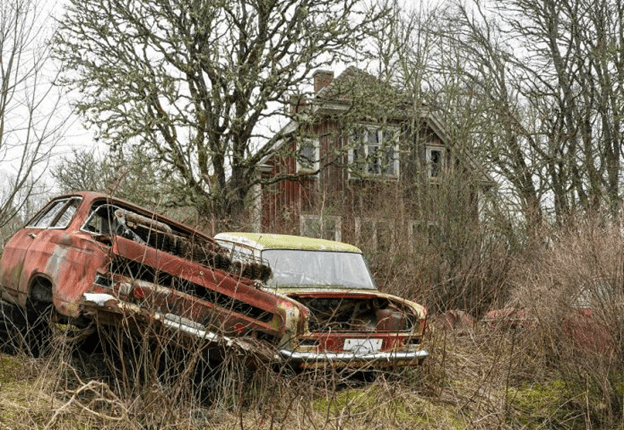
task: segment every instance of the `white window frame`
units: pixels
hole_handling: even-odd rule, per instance
[[[351,143],[355,143],[356,147],[349,150],[348,155],[349,168],[349,178],[369,177],[399,178],[399,144],[400,128],[396,126],[365,126],[357,131],[362,133],[362,142],[353,142],[355,135],[350,136]],[[385,149],[393,149],[392,173],[387,173],[386,169],[390,166],[390,162],[383,171],[377,172],[371,171],[370,166],[374,164],[370,162],[371,153],[369,153],[371,147],[375,147],[376,150]],[[356,162],[359,157],[358,152],[363,151],[363,156],[366,161],[362,166],[355,166]],[[389,145],[383,140],[386,133],[391,136],[391,140],[394,141],[394,145]],[[369,136],[376,135],[376,142],[369,143]],[[376,156],[375,160],[380,159]]]
[[[373,227],[372,228],[373,234],[372,247],[375,251],[379,249],[379,225],[382,223],[386,224],[390,233],[390,250],[394,249],[395,243],[395,228],[394,220],[383,218],[380,219],[368,217],[355,217],[355,229],[356,239],[358,243],[362,244],[362,228],[364,223],[372,223]]]
[[[446,162],[446,157],[445,148],[442,146],[426,146],[426,163],[428,175],[429,178],[434,180],[439,178],[442,174],[445,168]],[[440,156],[438,166],[434,172],[433,155],[434,152],[439,152]]]
[[[340,216],[320,215],[316,215],[307,214],[303,215],[300,215],[300,235],[305,236],[306,231],[305,226],[306,222],[313,221],[317,221],[319,222],[321,237],[322,238],[324,224],[326,220],[330,220],[334,222],[335,229],[333,237],[331,240],[340,241],[342,240],[341,230],[342,228],[342,219]]]
[[[297,153],[297,167],[297,172],[306,173],[315,173],[319,171],[320,165],[320,143],[318,137],[312,138],[303,138],[298,142]],[[310,166],[302,163],[302,154],[301,152],[304,147],[311,147],[315,150],[313,155],[314,159]]]

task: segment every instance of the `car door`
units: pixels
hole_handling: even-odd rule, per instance
[[[51,202],[10,239],[5,245],[0,262],[0,282],[3,287],[2,294],[3,298],[21,305],[25,304],[27,296],[28,283],[33,273],[41,267],[45,267],[55,247],[59,231],[65,230],[69,225],[81,201],[81,197],[66,197]]]

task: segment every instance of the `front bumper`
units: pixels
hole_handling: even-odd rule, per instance
[[[139,321],[150,320],[161,324],[165,327],[192,338],[220,348],[226,351],[233,351],[241,355],[254,355],[267,361],[273,360],[275,356],[274,349],[260,341],[256,339],[247,337],[236,338],[212,331],[203,325],[187,318],[170,313],[164,313],[156,311],[148,311],[135,304],[121,300],[109,294],[103,293],[84,293],[82,297],[81,308],[83,314],[92,316],[106,314],[127,318],[134,317]]]
[[[306,368],[325,366],[336,367],[365,367],[369,365],[382,367],[401,366],[411,366],[421,364],[429,354],[427,350],[360,352],[315,352],[295,351],[287,349],[274,350],[270,345],[256,339],[244,337],[240,338],[227,336],[223,334],[209,330],[206,326],[181,316],[153,311],[149,312],[135,304],[127,302],[106,293],[84,293],[81,305],[83,313],[90,315],[104,313],[127,317],[131,316],[160,322],[163,326],[196,339],[218,346],[226,350],[233,350],[246,354],[252,354],[263,358],[267,361],[285,361]]]
[[[299,364],[345,364],[394,364],[410,362],[421,363],[429,354],[427,350],[407,351],[401,351],[379,352],[359,354],[355,353],[338,353],[326,352],[320,353],[291,351],[283,348],[279,352],[282,357],[292,362]]]

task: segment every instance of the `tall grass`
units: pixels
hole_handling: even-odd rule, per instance
[[[425,243],[418,253],[404,237],[397,240],[389,253],[370,253],[373,270],[384,290],[425,303],[430,309],[430,330],[425,346],[431,354],[422,367],[389,373],[372,370],[366,374],[325,370],[297,374],[232,351],[222,352],[147,324],[138,332],[129,320],[115,328],[99,327],[87,338],[69,326],[54,324],[51,351],[34,359],[24,347],[23,336],[2,337],[4,342],[16,342],[0,356],[0,423],[4,428],[115,429],[324,429],[557,428],[564,429],[619,428],[623,425],[624,373],[624,237],[618,224],[581,218],[560,229],[544,230],[541,241],[516,241],[504,231],[460,228],[445,233],[447,240]],[[475,327],[449,331],[434,323],[436,315],[450,309],[460,309],[478,318]],[[524,311],[527,324],[495,324],[478,320],[490,309],[507,307]]]
[[[515,287],[511,305],[527,310],[535,319],[534,327],[525,335],[532,342],[531,349],[537,359],[533,363],[535,368],[548,369],[561,383],[561,389],[567,401],[565,408],[580,412],[576,420],[589,427],[608,428],[622,425],[624,386],[624,243],[624,233],[617,223],[603,221],[598,217],[572,222],[552,235],[541,256],[530,265],[516,267]]]

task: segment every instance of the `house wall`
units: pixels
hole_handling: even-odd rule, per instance
[[[399,177],[351,178],[347,168],[348,156],[343,149],[346,139],[338,136],[338,123],[328,119],[314,125],[314,135],[318,136],[322,170],[313,177],[282,181],[274,185],[264,187],[262,191],[262,231],[279,233],[304,234],[307,227],[301,224],[311,222],[311,216],[322,216],[324,225],[317,228],[328,228],[326,221],[339,220],[339,235],[330,238],[353,243],[364,248],[379,247],[384,239],[382,230],[394,230],[392,240],[405,239],[411,241],[414,234],[429,236],[447,222],[446,218],[459,211],[477,214],[476,191],[465,187],[470,185],[454,179],[456,173],[460,173],[459,160],[455,159],[440,137],[423,122],[414,130],[404,130],[400,143]],[[445,178],[430,178],[427,162],[427,147],[432,147],[444,151],[445,167]],[[269,163],[273,167],[267,177],[283,173],[296,174],[297,163],[294,157],[273,157]],[[290,151],[293,155],[296,149],[291,145]],[[442,182],[451,177],[448,183]]]
[[[274,184],[262,186],[261,195],[261,231],[275,233],[287,233],[298,234],[298,217],[304,201],[307,207],[313,207],[313,202],[311,192],[314,188],[315,179],[303,178],[299,181],[289,180],[280,181]],[[296,170],[296,160],[292,157],[273,157],[267,164],[271,166],[271,172],[264,173],[266,180],[281,173],[294,174]]]

